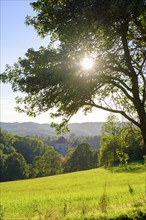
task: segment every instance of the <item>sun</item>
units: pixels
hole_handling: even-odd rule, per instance
[[[92,58],[86,57],[81,60],[81,65],[84,70],[89,70],[93,68],[93,62]]]

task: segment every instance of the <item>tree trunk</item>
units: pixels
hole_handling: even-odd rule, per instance
[[[141,127],[140,127],[143,139],[144,143],[145,151],[146,154],[146,115],[144,119],[143,117],[143,121],[141,121]]]

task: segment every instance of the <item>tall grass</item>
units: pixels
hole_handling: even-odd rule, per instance
[[[144,166],[145,178],[145,196],[146,194],[146,156],[144,156]]]
[[[108,169],[108,175],[106,169],[102,168],[54,176],[20,181],[0,183],[1,191],[1,196],[2,210],[1,219],[11,220],[24,219],[48,220],[65,219],[73,220],[82,219],[118,219],[121,215],[124,220],[124,216],[129,216],[134,219],[136,215],[141,217],[146,214],[145,180],[145,172],[144,165],[140,164],[130,164],[127,169],[115,167]],[[129,187],[134,190],[133,196]]]

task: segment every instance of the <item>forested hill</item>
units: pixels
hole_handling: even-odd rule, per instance
[[[12,123],[7,123],[1,122],[0,125],[1,128],[6,131],[11,132],[17,135],[22,135],[26,136],[27,135],[34,136],[38,135],[39,136],[55,136],[56,134],[55,129],[51,128],[50,124],[40,124],[31,122],[17,123],[18,122]],[[73,133],[74,134],[77,136],[96,136],[101,134],[101,128],[103,124],[103,122],[86,122],[84,123],[73,123],[69,124],[70,132],[66,133],[65,136],[68,136]]]

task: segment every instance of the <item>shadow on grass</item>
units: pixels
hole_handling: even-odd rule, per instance
[[[109,219],[111,220],[146,220],[146,213],[144,213],[140,210],[136,210],[138,211],[128,214],[123,214],[118,217],[114,218]]]
[[[146,170],[145,166],[143,165],[145,164],[143,164],[139,162],[140,163],[132,163],[125,165],[121,165],[114,167],[108,167],[107,169],[111,172],[122,173],[120,172],[133,173],[138,173],[145,172]]]

